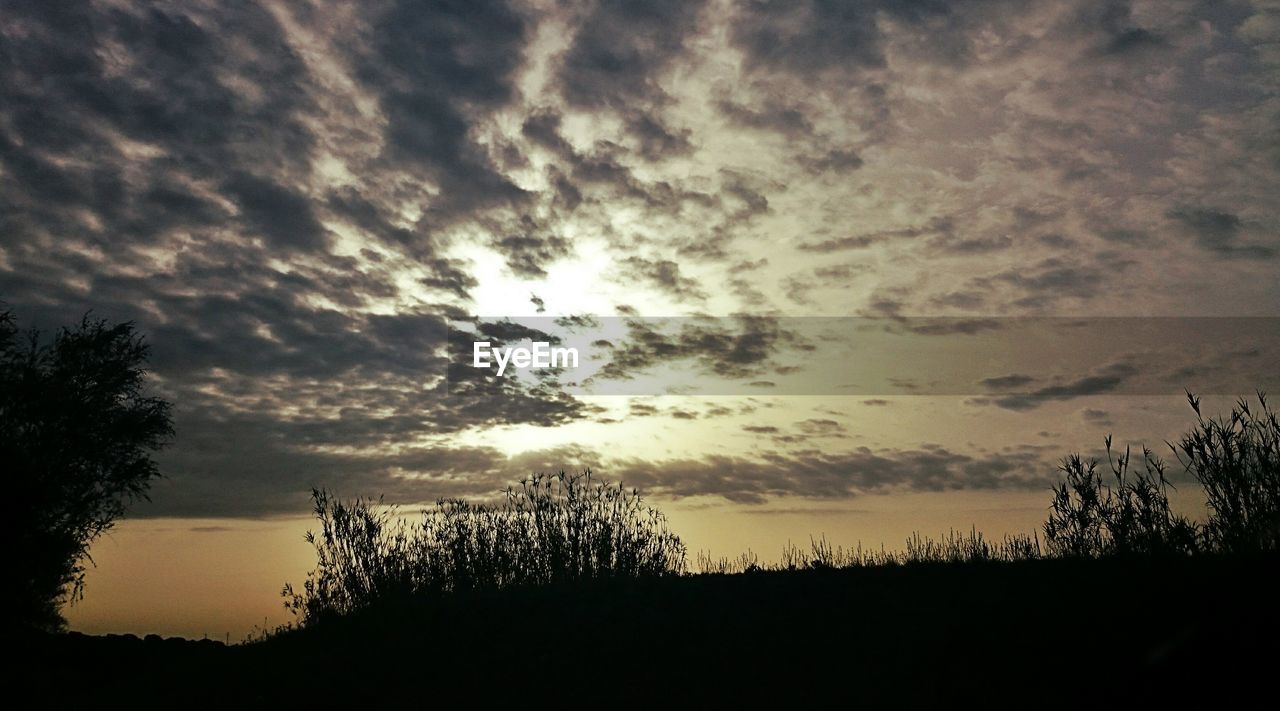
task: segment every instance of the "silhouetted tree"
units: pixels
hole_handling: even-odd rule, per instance
[[[49,628],[61,627],[60,604],[81,596],[89,544],[111,526],[131,501],[145,496],[151,481],[160,474],[149,453],[164,445],[172,435],[169,402],[142,394],[147,348],[132,323],[112,324],[86,316],[76,327],[60,329],[51,339],[42,339],[36,330],[20,333],[10,312],[0,313],[0,460],[10,503],[3,517],[9,559],[16,562],[10,590],[16,599],[13,611],[20,624]]]

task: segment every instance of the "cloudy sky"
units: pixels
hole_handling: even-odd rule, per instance
[[[177,440],[160,458],[165,476],[130,526],[164,525],[178,548],[244,547],[249,527],[305,513],[312,485],[409,504],[450,496],[486,496],[534,470],[587,466],[642,488],[688,530],[692,543],[726,552],[834,529],[893,544],[901,529],[986,521],[998,532],[1034,526],[1057,457],[1097,449],[1103,436],[1160,442],[1187,424],[1174,376],[1272,361],[1268,349],[1178,345],[1205,322],[1168,320],[1144,344],[1119,344],[1080,328],[1040,342],[1037,372],[1011,366],[974,378],[975,387],[871,388],[824,397],[735,390],[698,396],[634,389],[626,395],[582,395],[555,378],[522,382],[463,374],[447,343],[451,324],[507,339],[503,318],[627,318],[700,317],[657,347],[633,333],[613,345],[630,376],[656,366],[759,384],[831,352],[787,333],[810,316],[883,319],[915,332],[935,359],[913,364],[918,378],[1008,317],[1250,317],[1274,334],[1280,299],[1280,7],[1273,0],[713,2],[50,3],[9,0],[0,5],[0,297],[25,325],[52,328],[94,314],[137,323],[152,345],[155,389],[175,403]],[[1185,359],[1126,392],[1153,352]],[[107,557],[156,577],[122,548]],[[858,380],[856,358],[839,375]]]

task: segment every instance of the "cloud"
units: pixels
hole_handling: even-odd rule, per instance
[[[1225,257],[1251,259],[1269,259],[1276,255],[1276,249],[1268,245],[1248,244],[1239,243],[1245,224],[1239,216],[1230,212],[1212,209],[1183,207],[1168,211],[1168,217],[1192,233],[1198,246],[1203,249]]]
[[[957,254],[981,254],[1006,250],[1014,245],[1013,238],[1008,235],[994,235],[996,236],[978,237],[963,239],[942,238],[935,240],[931,247],[941,252]]]
[[[651,260],[639,257],[629,257],[621,262],[620,266],[627,277],[648,282],[659,287],[678,301],[706,299],[707,295],[697,280],[682,275],[678,263],[671,260]]]
[[[981,383],[990,388],[996,390],[1004,390],[1026,386],[1036,382],[1036,378],[1022,374],[1009,374],[1011,375],[1000,376],[983,379]]]
[[[641,4],[617,0],[600,0],[591,5],[578,26],[571,45],[562,57],[557,76],[559,90],[571,106],[629,108],[638,103],[651,105],[664,103],[668,97],[661,84],[662,75],[672,61],[683,52],[687,38],[696,31],[703,3],[672,0]]]
[[[813,172],[818,173],[832,172],[837,173],[845,173],[856,170],[865,164],[864,160],[854,150],[836,148],[817,156],[804,156],[800,158],[800,163]]]
[[[1112,426],[1113,424],[1109,411],[1092,408],[1086,408],[1080,412],[1081,417],[1086,423],[1095,424],[1103,426]]]
[[[1107,276],[1132,266],[1134,261],[1124,258],[1115,259],[1113,264],[1080,264],[1058,257],[1048,257],[1035,263],[1007,269],[992,275],[972,278],[967,286],[977,292],[992,291],[999,288],[1012,288],[1014,293],[1010,294],[1013,304],[1024,309],[1043,309],[1068,299],[1087,301],[1100,297]]]
[[[164,454],[161,463],[168,475],[152,488],[151,501],[138,504],[129,512],[136,517],[262,517],[306,511],[311,487],[326,488],[342,497],[382,497],[387,504],[430,504],[440,498],[488,499],[498,496],[503,489],[537,472],[573,471],[597,464],[596,454],[573,446],[529,451],[510,457],[493,448],[438,445],[411,447],[393,455],[385,452],[345,454],[273,444],[270,437],[254,435],[255,423],[246,421],[224,430],[236,433],[238,448],[227,448],[213,440]]]
[[[1105,367],[1095,374],[1083,377],[1064,383],[1041,387],[1024,394],[1015,394],[995,398],[991,402],[997,406],[1008,410],[1023,411],[1031,410],[1051,401],[1063,401],[1081,397],[1101,395],[1114,391],[1138,373],[1138,369],[1128,363],[1116,363]],[[997,381],[997,386],[1006,379],[995,378],[983,382],[990,385],[992,380]],[[1016,386],[1005,382],[1005,387],[1017,387],[1027,383],[1019,382]],[[1005,376],[1020,380],[1022,376]]]
[[[624,340],[600,344],[609,351],[603,358],[606,362],[596,377],[602,380],[626,380],[660,366],[689,363],[708,374],[726,378],[745,379],[776,371],[779,366],[777,356],[787,351],[804,352],[814,348],[802,336],[781,326],[776,318],[755,316],[738,316],[730,320],[677,319],[674,323],[675,328],[660,329],[658,324],[645,321],[633,320],[627,322],[628,331]],[[774,386],[773,382],[758,380],[748,384],[766,387]]]
[[[570,243],[562,237],[553,235],[541,237],[526,234],[505,236],[494,241],[494,246],[505,255],[509,269],[518,275],[529,278],[546,277],[545,265],[568,256],[573,252]]]
[[[477,120],[510,102],[515,96],[514,81],[530,31],[526,18],[506,2],[486,0],[470,3],[423,6],[406,0],[389,4],[369,21],[370,44],[353,47],[351,60],[361,84],[375,94],[386,122],[380,162],[437,180],[442,189],[430,209],[435,222],[446,223],[480,207],[523,202],[530,196],[497,169],[472,131]]]
[[[801,136],[813,132],[813,125],[803,111],[794,107],[768,105],[758,109],[735,102],[729,99],[721,99],[716,102],[717,109],[735,125],[753,129],[772,131],[788,136]]]
[[[1097,233],[1104,241],[1127,245],[1141,245],[1149,243],[1151,238],[1148,233],[1141,231],[1126,229],[1108,229]]]
[[[732,24],[731,42],[743,53],[748,68],[761,71],[780,71],[806,78],[830,69],[880,68],[885,62],[876,23],[877,3],[834,5],[816,2],[763,2],[740,5]]]
[[[906,240],[912,240],[923,235],[938,234],[949,234],[953,228],[952,220],[944,217],[931,220],[928,224],[922,226],[887,230],[826,240],[814,243],[803,243],[798,246],[801,250],[820,253],[828,253],[846,250],[866,248],[876,244]]]
[[[308,209],[302,204],[295,230],[287,228],[287,208],[301,206],[285,182],[259,176],[260,195],[237,190],[249,180],[235,172],[269,164],[283,176],[304,169],[316,141],[301,119],[312,108],[304,64],[290,48],[277,21],[262,8],[249,4],[185,11],[152,7],[114,10],[87,4],[73,11],[59,11],[37,3],[6,7],[6,63],[0,74],[5,121],[0,134],[0,190],[3,212],[31,238],[74,236],[117,258],[128,259],[129,244],[159,241],[172,230],[191,229],[198,235],[230,217],[215,186],[230,174],[227,195],[268,238],[304,248],[323,245]]]
[[[550,312],[566,302],[549,275],[575,268],[572,295],[624,314],[661,304],[682,312],[767,314],[739,323],[695,323],[667,334],[639,330],[613,343],[620,378],[679,361],[708,375],[752,382],[763,396],[779,389],[778,370],[808,352],[777,315],[957,313],[960,319],[906,322],[920,333],[988,335],[994,316],[1083,311],[1265,315],[1277,297],[1274,24],[1262,8],[1205,3],[996,1],[754,2],[425,3],[386,0],[367,3],[5,4],[0,31],[0,290],[20,318],[50,329],[86,312],[138,323],[154,345],[155,387],[178,404],[179,432],[154,511],[254,513],[304,509],[307,486],[320,481],[409,499],[432,492],[483,492],[523,465],[490,448],[458,445],[514,427],[562,427],[599,420],[599,411],[560,392],[557,373],[515,385],[446,363],[449,323],[472,323],[475,308],[499,288]],[[1019,411],[1083,395],[1113,393],[1138,376],[1114,368],[997,388],[988,401]],[[806,489],[733,457],[727,464],[772,482],[757,487],[739,477],[723,486],[739,498]],[[691,428],[731,414],[685,403],[652,413]],[[824,435],[781,425],[791,449]],[[699,454],[679,465],[719,486]],[[495,341],[522,337],[513,326],[484,326]],[[912,469],[902,452],[882,466]],[[634,436],[618,422],[619,449]]]
[[[847,437],[847,428],[841,423],[831,419],[821,418],[814,418],[795,423],[796,428],[802,433],[811,437],[831,437],[840,438]]]
[[[290,189],[263,178],[245,173],[235,173],[224,184],[224,189],[236,202],[250,234],[259,234],[279,246],[317,249],[324,247],[326,240],[326,231],[313,213],[309,199]]]
[[[860,495],[915,491],[1024,489],[1044,487],[1052,475],[1052,466],[1041,461],[1038,455],[1028,452],[994,454],[979,456],[962,454],[943,448],[892,450],[873,450],[865,447],[843,452],[822,452],[813,450],[785,453],[769,451],[756,458],[712,454],[698,458],[658,460],[627,459],[609,462],[606,474],[651,494],[665,497],[718,496],[735,503],[758,505],[776,497],[846,498]]]
[[[894,317],[892,323],[894,327],[902,328],[912,333],[933,336],[970,335],[1005,329],[1008,324],[998,319],[982,318],[912,318]]]

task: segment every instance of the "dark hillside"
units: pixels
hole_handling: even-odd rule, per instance
[[[498,592],[374,607],[322,625],[243,646],[71,635],[30,639],[19,655],[17,679],[52,706],[102,699],[172,703],[202,701],[359,702],[426,701],[439,696],[513,700],[562,699],[594,704],[681,703],[696,696],[719,700],[854,701],[937,703],[1008,701],[1036,706],[1075,702],[1103,707],[1124,701],[1208,699],[1216,706],[1273,688],[1280,620],[1275,557],[1204,557],[1151,560],[1058,560],[710,575]]]

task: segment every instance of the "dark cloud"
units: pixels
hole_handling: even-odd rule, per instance
[[[648,113],[634,113],[626,116],[626,124],[629,135],[636,143],[636,152],[647,160],[656,161],[661,159],[689,154],[694,149],[690,139],[691,131],[687,129],[672,129],[662,123]]]
[[[661,410],[657,407],[649,404],[633,402],[629,406],[629,415],[633,417],[648,417],[657,415]]]
[[[1102,369],[1097,373],[1064,383],[1045,386],[1023,394],[1015,394],[996,398],[990,402],[1001,408],[1018,411],[1024,411],[1034,409],[1050,401],[1063,401],[1088,396],[1102,395],[1113,392],[1139,372],[1136,367],[1126,363],[1116,363]]]
[[[995,236],[975,237],[957,239],[950,237],[944,237],[931,241],[929,246],[938,252],[963,255],[970,254],[983,254],[1007,250],[1015,244],[1012,237],[1008,235],[993,235]]]
[[[981,318],[916,317],[908,318],[894,316],[886,328],[904,330],[914,334],[932,336],[970,335],[1004,329],[1008,324],[999,319]],[[897,309],[885,309],[892,316]]]
[[[1083,4],[1068,16],[1070,24],[1066,30],[1079,33],[1082,29],[1090,33],[1096,47],[1095,52],[1106,57],[1133,59],[1133,55],[1144,51],[1168,47],[1168,41],[1157,31],[1139,26],[1134,20],[1131,3],[1127,1],[1109,1]]]
[[[1009,374],[1011,375],[999,376],[985,379],[980,382],[989,388],[996,390],[1005,390],[1022,387],[1036,382],[1036,378],[1022,374]]]
[[[676,319],[672,327],[661,331],[654,322],[633,320],[627,322],[628,332],[624,341],[608,344],[607,361],[597,377],[603,380],[615,379],[627,380],[642,372],[661,365],[688,362],[707,373],[729,378],[746,378],[776,371],[779,365],[775,357],[786,351],[806,352],[814,347],[797,334],[781,326],[775,317],[739,316],[732,319],[707,320],[695,319]],[[774,385],[760,381],[749,384]]]
[[[798,246],[801,250],[820,253],[828,253],[852,249],[859,249],[886,242],[905,240],[912,240],[921,236],[938,234],[950,235],[954,227],[950,218],[940,217],[932,220],[927,224],[922,226],[881,231],[826,240],[819,242],[803,243]]]
[[[372,18],[368,31],[371,42],[353,49],[357,74],[364,86],[375,92],[386,120],[382,160],[389,165],[420,173],[439,182],[442,190],[430,207],[436,223],[451,221],[481,207],[524,202],[529,195],[498,171],[471,131],[476,120],[509,102],[514,97],[514,76],[520,67],[530,32],[527,19],[506,2],[486,0],[474,2],[423,5],[407,0],[389,4]]]
[[[1047,233],[1036,238],[1040,243],[1053,248],[1062,250],[1071,249],[1077,246],[1077,242],[1071,238],[1055,233]]]
[[[301,117],[315,107],[308,96],[305,66],[283,40],[281,28],[270,13],[250,3],[198,9],[143,7],[117,9],[88,4],[58,8],[37,2],[6,4],[0,51],[6,58],[0,70],[0,202],[7,240],[25,235],[28,245],[44,234],[69,247],[68,240],[80,240],[118,259],[128,259],[131,244],[156,241],[173,232],[204,233],[230,216],[198,185],[216,184],[239,170],[254,175],[259,166],[270,165],[276,176],[257,176],[259,191],[244,194],[245,180],[231,179],[227,193],[266,238],[306,249],[324,245],[310,211],[292,192],[290,177],[304,174],[315,142]]]
[[[740,221],[769,212],[769,201],[756,180],[733,171],[721,170],[721,191],[735,199],[741,206],[736,212],[734,216]]]
[[[726,98],[716,101],[716,108],[733,124],[748,128],[777,132],[786,136],[795,137],[805,136],[813,132],[814,128],[812,123],[799,108],[768,104],[758,108],[738,103]]]
[[[524,121],[521,128],[522,135],[533,143],[549,150],[561,157],[571,157],[575,155],[575,149],[561,134],[562,118],[554,109],[544,108],[532,112]]]
[[[1124,258],[1117,258],[1105,263],[1091,264],[1080,264],[1057,257],[1050,257],[1029,265],[1004,270],[994,275],[974,278],[969,283],[970,287],[979,291],[986,291],[998,286],[1013,287],[1016,291],[1012,303],[1020,307],[1034,309],[1044,308],[1064,299],[1090,300],[1100,295],[1106,278],[1133,265],[1134,261]]]
[[[733,274],[754,271],[762,268],[768,266],[769,262],[765,256],[754,260],[743,260],[735,263],[729,267],[729,272]]]
[[[1103,410],[1091,408],[1086,408],[1080,413],[1083,420],[1088,423],[1106,426],[1111,426],[1113,423],[1109,412]]]
[[[844,437],[846,432],[846,427],[837,421],[829,419],[809,419],[796,423],[797,429],[806,435],[830,437]]]
[[[748,69],[783,71],[806,78],[833,67],[846,71],[884,66],[884,60],[876,21],[877,3],[792,2],[772,1],[739,4],[732,24],[731,41],[743,53]]]
[[[593,203],[615,209],[623,201],[634,203],[660,214],[669,216],[679,215],[687,204],[705,207],[716,207],[719,201],[713,195],[695,190],[691,190],[667,180],[646,181],[638,178],[630,165],[624,160],[626,152],[620,145],[610,142],[599,142],[586,152],[575,152],[566,142],[565,147],[571,152],[564,157],[568,172],[562,172],[557,167],[551,172],[558,200],[569,209],[576,209],[584,203]]]
[[[1141,28],[1129,28],[1112,37],[1103,52],[1112,55],[1128,55],[1144,49],[1153,48],[1161,48],[1167,46],[1166,40],[1159,35],[1149,30]]]
[[[270,180],[238,171],[224,183],[225,192],[236,201],[247,227],[246,233],[252,235],[259,234],[278,246],[316,249],[324,247],[326,231],[313,213],[309,198]]]
[[[229,427],[245,445],[240,451],[228,451],[216,441],[203,442],[186,450],[199,456],[166,458],[165,467],[172,474],[153,489],[153,501],[136,507],[135,516],[266,516],[305,510],[309,487],[324,486],[344,496],[382,496],[387,503],[407,505],[431,502],[441,497],[488,498],[535,472],[575,471],[589,466],[600,476],[660,497],[718,496],[735,503],[759,504],[776,497],[845,498],[858,495],[918,491],[1038,489],[1053,480],[1053,467],[1032,450],[970,456],[934,445],[912,450],[873,450],[865,447],[843,452],[824,452],[808,449],[786,452],[767,450],[756,457],[712,455],[700,458],[655,460],[608,457],[588,448],[572,446],[530,451],[511,458],[492,448],[431,445],[408,449],[398,454],[348,455],[288,448],[254,434],[254,423],[241,422]]]
[[[704,3],[678,0],[638,3],[621,0],[598,0],[590,4],[577,29],[571,45],[562,57],[557,76],[561,92],[570,105],[593,108],[633,109],[637,105],[661,105],[667,97],[659,82],[671,62],[682,54],[687,38],[695,32]]]
[[[638,257],[629,257],[621,262],[620,265],[624,278],[646,282],[656,286],[679,301],[694,300],[704,300],[707,295],[699,282],[682,274],[678,263],[670,260],[651,260]]]
[[[735,414],[735,409],[722,405],[712,405],[705,410],[702,416],[706,418],[725,417]]]
[[[737,503],[760,504],[776,497],[797,496],[820,498],[844,498],[866,494],[914,491],[943,491],[985,489],[1032,489],[1046,486],[1054,475],[1052,467],[1031,451],[977,456],[957,453],[941,447],[911,450],[872,450],[866,447],[846,452],[823,452],[812,450],[785,453],[768,451],[757,458],[717,455],[689,459],[657,460],[628,459],[611,462],[607,473],[648,492],[669,497],[718,496]]]
[[[817,173],[833,172],[838,173],[846,173],[860,168],[864,165],[864,161],[856,151],[848,149],[833,149],[817,156],[803,156],[799,159],[801,164],[811,171]]]
[[[935,307],[944,308],[952,308],[968,310],[981,308],[986,304],[987,298],[983,293],[972,291],[954,291],[930,297],[930,304]]]
[[[804,304],[812,304],[811,292],[818,289],[849,289],[856,283],[857,277],[871,272],[871,266],[864,264],[851,263],[816,267],[809,271],[789,276],[780,284],[788,298],[797,303]]]
[[[442,497],[494,498],[507,486],[538,472],[577,470],[598,463],[595,453],[574,447],[529,451],[513,458],[489,447],[429,445],[404,449],[397,453],[342,454],[291,446],[279,440],[274,425],[249,421],[223,422],[220,431],[236,435],[237,448],[226,448],[218,438],[202,439],[164,455],[161,461],[167,476],[153,487],[150,502],[143,502],[131,509],[131,516],[260,517],[301,512],[308,508],[308,493],[312,487],[325,487],[342,497],[381,497],[387,504],[429,504]],[[266,437],[258,433],[257,424],[267,424]],[[212,430],[200,429],[196,436]]]
[[[1270,245],[1247,244],[1240,243],[1245,225],[1239,216],[1230,212],[1214,209],[1180,207],[1170,211],[1167,216],[1191,232],[1200,248],[1225,257],[1252,259],[1268,259],[1275,256],[1277,250]]]
[[[866,265],[854,263],[846,263],[813,268],[812,275],[823,282],[843,282],[849,280],[858,275],[867,272],[871,268]]]
[[[493,246],[506,257],[508,267],[517,275],[529,278],[540,278],[546,276],[545,265],[568,256],[572,253],[571,244],[566,240],[558,236],[535,236],[526,234],[506,236],[494,241]]]

